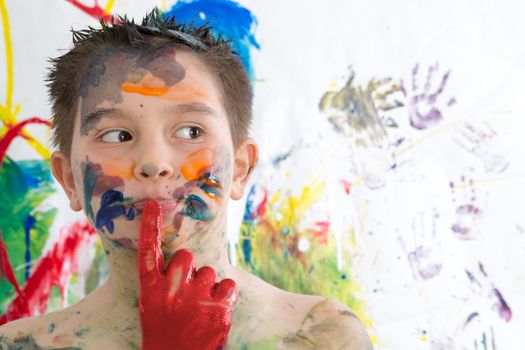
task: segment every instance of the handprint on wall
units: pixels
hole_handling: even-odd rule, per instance
[[[408,87],[402,79],[400,84],[402,93],[407,100],[406,104],[409,109],[410,126],[420,130],[426,129],[439,123],[443,118],[443,113],[444,109],[452,105],[456,102],[455,98],[446,99],[443,94],[447,82],[450,74],[450,70],[443,74],[439,82],[436,87],[436,82],[435,74],[439,69],[438,62],[428,68],[424,84],[419,86],[420,75],[419,68],[419,64],[416,64],[412,70],[412,81]]]
[[[414,217],[412,221],[412,229],[413,239],[409,242],[410,246],[405,246],[405,242],[400,236],[398,239],[406,255],[415,279],[421,278],[425,280],[433,278],[441,272],[442,264],[439,260],[439,246],[436,237],[436,221],[438,217],[438,213],[434,209],[419,212]]]
[[[393,94],[400,91],[400,87],[389,78],[378,79],[372,78],[365,87],[354,82],[355,72],[351,69],[349,76],[344,87],[336,91],[329,91],[324,94],[319,104],[320,110],[328,114],[328,119],[337,131],[354,141],[355,145],[364,147],[372,145],[376,146],[381,145],[387,135],[386,127],[395,126],[395,123],[387,123],[381,113],[402,106],[401,102],[397,100],[393,100]]]
[[[459,135],[454,140],[459,146],[482,161],[485,172],[495,174],[501,173],[506,170],[509,164],[509,160],[499,150],[495,148],[498,138],[498,132],[486,121],[478,123],[467,123],[458,130]]]
[[[477,224],[481,218],[483,212],[478,203],[477,202],[477,195],[474,179],[468,179],[464,176],[462,176],[459,182],[450,182],[449,186],[451,190],[452,200],[455,205],[455,219],[451,226],[451,229],[456,237],[461,239],[468,240],[476,238],[479,232],[476,227]]]

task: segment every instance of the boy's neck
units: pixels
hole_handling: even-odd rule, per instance
[[[103,240],[103,244],[108,253],[107,255],[110,272],[109,278],[104,288],[106,295],[111,301],[115,311],[120,313],[127,318],[135,316],[138,322],[138,302],[140,294],[140,287],[137,260],[137,252],[131,250],[115,248]],[[227,247],[226,220],[224,216],[221,218],[217,218],[207,231],[201,232],[201,236],[195,239],[183,242],[177,249],[170,251],[164,251],[164,260],[166,265],[170,258],[178,249],[184,248],[190,250],[194,255],[197,269],[203,266],[210,266],[216,271],[218,280],[228,277],[234,280],[239,276],[238,271],[230,264],[228,256]]]

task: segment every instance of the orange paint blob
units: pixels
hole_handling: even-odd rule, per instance
[[[182,162],[181,167],[181,172],[184,177],[188,180],[193,181],[199,180],[204,173],[212,171],[211,170],[213,159],[213,150],[210,148],[203,148],[191,154]]]
[[[142,95],[151,96],[160,96],[167,92],[168,88],[164,87],[146,86],[142,85],[138,85],[130,83],[123,83],[121,86],[121,90],[125,92],[133,93],[137,93]]]
[[[123,179],[128,180],[133,177],[133,170],[135,166],[135,160],[131,158],[116,157],[110,159],[106,161],[101,164],[103,169],[104,175],[111,176],[119,177]]]

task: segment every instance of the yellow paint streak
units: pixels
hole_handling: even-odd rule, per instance
[[[2,122],[9,124],[13,124],[16,122],[15,117],[15,113],[13,113],[12,108],[13,82],[13,55],[9,21],[5,0],[0,0],[0,9],[2,21],[4,36],[5,49],[6,57],[6,98],[5,105],[2,109]]]
[[[111,14],[111,11],[115,3],[115,0],[108,0],[104,9],[104,12],[109,15]]]
[[[37,140],[24,130],[22,134],[28,137],[27,141],[35,150],[44,160],[49,160],[51,156],[51,153],[47,147],[43,145]]]
[[[142,95],[151,96],[160,96],[166,93],[169,90],[165,87],[155,87],[149,86],[139,85],[128,83],[123,83],[121,86],[121,90],[125,92],[132,93],[137,93]]]
[[[5,0],[0,0],[0,13],[2,20],[2,25],[4,36],[4,40],[6,60],[6,96],[5,105],[0,104],[0,119],[3,123],[3,127],[0,131],[0,137],[3,136],[11,125],[14,125],[18,122],[16,118],[21,109],[20,104],[13,105],[14,78],[13,57],[13,51],[8,14]],[[46,160],[50,158],[50,151],[30,134],[26,130],[22,130],[22,134],[29,144]]]

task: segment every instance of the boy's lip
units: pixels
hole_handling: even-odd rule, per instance
[[[172,198],[168,198],[162,197],[153,198],[147,197],[134,202],[132,207],[134,207],[141,212],[148,201],[153,200],[157,201],[160,205],[163,213],[169,212],[175,210],[176,206],[177,206],[178,202]]]

